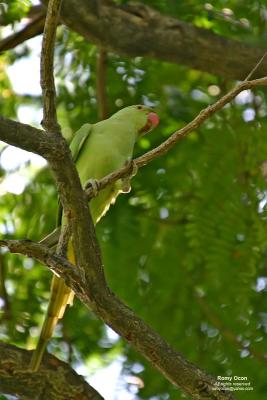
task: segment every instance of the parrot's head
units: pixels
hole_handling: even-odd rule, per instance
[[[132,122],[134,124],[139,137],[147,133],[153,129],[157,126],[159,122],[159,118],[157,114],[153,110],[153,109],[147,106],[143,105],[133,105],[124,108],[118,111],[118,112],[112,116],[118,118],[122,118],[128,123]]]

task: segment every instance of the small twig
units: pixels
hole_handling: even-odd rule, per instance
[[[258,68],[263,61],[267,54],[267,53],[266,51],[264,55],[263,55],[255,66],[244,80],[245,81],[249,81],[249,80]]]
[[[107,65],[107,55],[106,51],[102,48],[99,48],[98,55],[97,53],[96,80],[97,93],[98,107],[98,116],[100,120],[106,119],[108,116],[108,105],[106,89],[106,85]]]
[[[81,280],[81,277],[79,276],[77,268],[72,264],[65,258],[55,253],[54,251],[43,245],[30,240],[0,240],[0,247],[7,247],[11,253],[17,253],[25,255],[34,258],[43,264],[48,266],[54,272],[59,275],[64,275],[65,282],[72,280]]]
[[[61,4],[61,0],[50,0],[48,4],[43,36],[41,56],[41,69],[40,73],[41,77],[41,85],[43,96],[43,119],[42,124],[47,133],[51,133],[56,134],[60,133],[60,128],[57,122],[56,105],[56,94],[53,70],[54,62],[54,50],[56,35],[56,31],[59,20]]]

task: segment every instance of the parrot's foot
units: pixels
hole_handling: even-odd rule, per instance
[[[138,166],[135,161],[135,160],[130,159],[132,160],[130,160],[126,161],[125,165],[129,166],[130,172],[129,170],[130,176],[131,177],[132,177],[136,175],[138,171]]]
[[[97,196],[99,191],[99,187],[98,180],[94,179],[89,179],[85,184],[85,189],[93,188],[92,189],[93,193],[93,197],[96,197]]]
[[[138,167],[135,161],[131,159],[132,160],[128,160],[125,162],[125,166],[129,166],[130,171],[129,172],[129,176],[126,177],[121,179],[122,184],[122,188],[121,189],[123,193],[127,193],[130,192],[131,188],[131,183],[130,185],[131,178],[137,174],[138,168]]]

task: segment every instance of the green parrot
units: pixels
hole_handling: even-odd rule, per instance
[[[85,124],[76,132],[70,146],[71,151],[83,188],[90,181],[94,182],[114,171],[122,167],[132,159],[134,146],[139,137],[147,133],[158,125],[159,119],[157,114],[149,107],[142,105],[133,105],[120,110],[107,119],[94,124]],[[67,305],[72,303],[74,296],[74,292],[65,285],[64,280],[54,275],[52,280],[49,304],[38,342],[30,363],[30,370],[34,372],[38,370],[48,341],[52,336],[55,327],[57,323],[63,316]],[[119,194],[130,190],[129,179],[127,181],[123,180],[119,180],[100,191],[90,202],[90,210],[94,224],[96,224],[114,202]],[[67,257],[70,262],[75,264],[74,254],[71,240],[69,241],[67,253]],[[57,240],[60,232],[56,229],[52,241],[41,241],[49,246],[54,245]],[[62,222],[64,224],[64,216]]]

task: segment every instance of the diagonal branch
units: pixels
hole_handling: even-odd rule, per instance
[[[34,37],[42,33],[43,32],[45,16],[44,12],[42,12],[38,15],[34,16],[30,22],[23,28],[17,32],[14,33],[5,38],[0,41],[0,52],[2,52],[13,48],[29,39]]]
[[[183,65],[220,76],[226,79],[244,79],[264,53],[265,49],[259,46],[255,47],[237,40],[227,38],[214,33],[210,30],[199,28],[176,18],[161,14],[159,11],[140,2],[129,2],[121,4],[107,0],[98,1],[94,0],[65,0],[62,8],[61,19],[70,29],[79,33],[85,39],[112,52],[123,56],[132,57],[140,56]],[[266,59],[258,71],[257,77],[264,75],[267,67]],[[42,0],[44,4],[48,0]]]
[[[93,282],[91,277],[83,279],[69,262],[44,246],[27,240],[22,241],[16,240],[0,240],[0,246],[8,247],[11,252],[23,254],[37,259],[44,264],[48,265],[53,271],[64,279],[69,287],[74,290],[76,295],[89,309],[94,311],[99,317],[125,339],[150,362],[166,376],[171,382],[196,399],[231,400],[233,397],[230,392],[224,392],[220,387],[219,391],[215,380],[200,369],[186,360],[183,356],[162,339],[160,335],[151,328],[128,307],[119,300],[109,289],[103,282]]]

